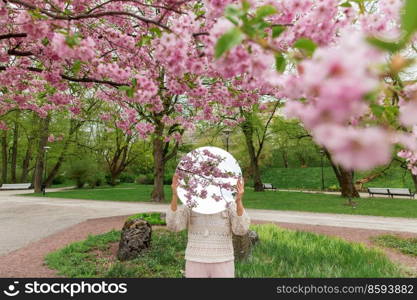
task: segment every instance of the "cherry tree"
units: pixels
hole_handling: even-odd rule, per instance
[[[222,82],[216,69],[212,68],[204,46],[209,37],[209,30],[214,23],[210,4],[205,7],[201,1],[155,1],[151,3],[136,1],[61,0],[51,1],[31,1],[9,0],[1,2],[2,27],[0,36],[1,50],[0,81],[3,86],[1,116],[15,109],[34,111],[47,120],[49,112],[60,109],[72,111],[74,117],[80,112],[78,99],[68,92],[73,82],[91,91],[102,101],[115,103],[121,108],[116,125],[128,135],[137,134],[142,138],[151,138],[153,145],[155,172],[155,187],[151,197],[156,201],[164,200],[163,177],[166,162],[175,156],[185,130],[192,130],[198,121],[218,122],[223,107],[239,105],[236,100],[231,101],[231,92]]]
[[[401,73],[413,62],[402,54],[405,49],[412,47],[415,40],[417,3],[413,0],[347,1],[328,0],[234,1],[205,0],[195,1],[162,0],[149,2],[137,0],[54,0],[48,1],[2,0],[0,4],[0,102],[0,118],[12,110],[33,110],[45,119],[52,110],[68,110],[75,116],[79,111],[79,100],[68,92],[72,82],[88,90],[93,89],[100,100],[117,104],[122,109],[117,124],[127,135],[135,133],[152,140],[155,166],[155,187],[151,198],[160,202],[164,197],[162,185],[165,163],[175,155],[184,132],[191,129],[200,121],[220,122],[223,115],[232,115],[240,108],[255,104],[260,95],[272,93],[286,99],[286,115],[300,119],[318,143],[327,149],[333,161],[348,172],[371,168],[389,162],[395,143],[416,153],[416,139],[411,133],[411,126],[417,122],[412,113],[417,107],[413,86],[406,87]]]
[[[348,1],[324,0],[307,1],[245,1],[225,8],[225,17],[219,19],[213,27],[219,38],[211,47],[217,58],[214,63],[220,67],[227,66],[228,75],[236,76],[243,73],[252,75],[257,81],[266,80],[280,89],[286,99],[285,112],[287,116],[300,119],[313,136],[316,142],[326,148],[333,162],[348,172],[370,169],[389,162],[396,143],[414,152],[417,145],[415,137],[409,132],[417,120],[414,114],[416,100],[413,85],[407,87],[403,82],[402,73],[413,61],[402,54],[407,47],[413,47],[417,25],[417,2],[412,0]],[[271,60],[275,61],[275,72],[271,72]],[[266,67],[253,68],[265,62],[269,62]],[[346,197],[357,196],[353,189]]]

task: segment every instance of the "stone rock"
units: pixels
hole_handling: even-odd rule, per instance
[[[141,219],[135,219],[133,220],[127,220],[124,225],[122,229],[121,238],[119,244],[119,248],[117,254],[117,258],[122,261],[136,258],[139,255],[145,250],[149,248],[151,243],[152,228],[150,224],[145,220]]]
[[[257,233],[256,232],[252,230],[248,230],[246,234],[241,236],[233,234],[233,243],[235,260],[243,260],[248,258],[251,253],[253,246],[259,241],[259,237]]]

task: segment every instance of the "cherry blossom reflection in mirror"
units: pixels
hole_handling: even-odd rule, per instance
[[[196,212],[206,214],[211,214],[220,212],[226,209],[235,199],[237,181],[242,175],[240,167],[235,158],[228,152],[220,148],[209,146],[196,148],[182,157],[177,167],[176,172],[179,177],[179,186],[177,192],[179,198],[183,204],[191,208]]]

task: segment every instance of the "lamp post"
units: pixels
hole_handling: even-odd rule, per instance
[[[224,135],[225,133],[226,139],[226,151],[229,152],[229,139],[230,135],[232,132],[232,130],[228,128],[227,128],[223,130]]]
[[[321,159],[321,190],[324,191],[324,168],[323,161],[324,153],[325,153],[323,149],[321,151],[320,149]]]
[[[48,146],[44,146],[43,148],[45,149],[45,157],[44,162],[45,160],[44,167],[44,176],[43,176],[44,178],[42,182],[42,189],[43,195],[45,195],[46,189],[46,182],[47,176],[46,178],[47,172],[47,157],[48,149],[52,148]]]

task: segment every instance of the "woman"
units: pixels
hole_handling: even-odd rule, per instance
[[[175,174],[172,181],[172,200],[166,214],[167,228],[172,231],[180,231],[184,229],[188,229],[188,241],[185,253],[185,277],[189,278],[196,277],[234,277],[234,256],[232,238],[232,232],[236,235],[243,235],[247,233],[250,223],[250,218],[246,213],[242,203],[242,199],[244,191],[244,184],[242,179],[238,179],[236,201],[231,203],[230,207],[221,212],[213,214],[203,214],[195,212],[186,206],[177,207],[178,197],[177,193],[178,181],[178,175]]]

